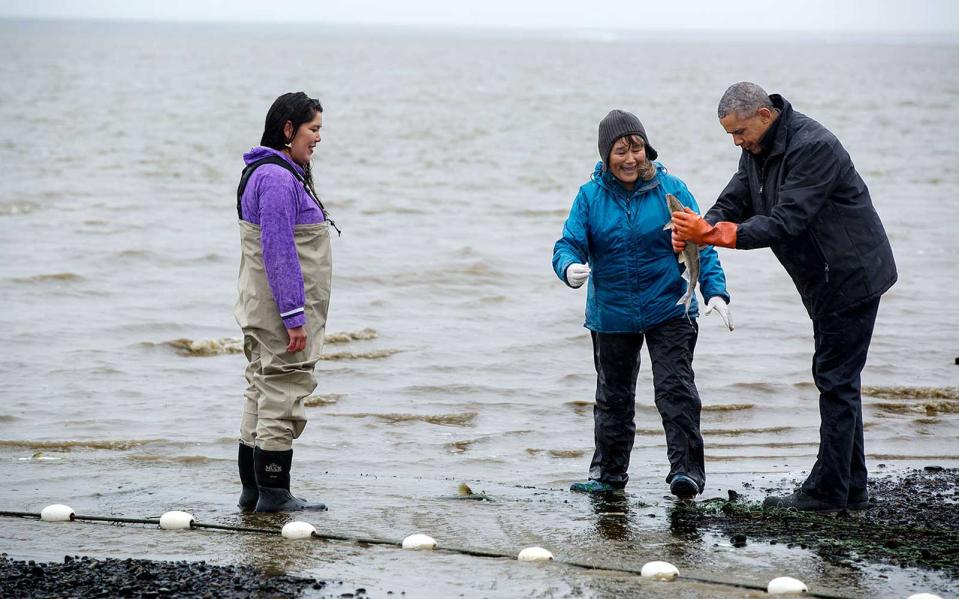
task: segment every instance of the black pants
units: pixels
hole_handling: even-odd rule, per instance
[[[594,360],[597,376],[594,416],[595,449],[588,477],[622,489],[628,481],[628,468],[635,437],[635,390],[640,364],[640,352],[645,338],[651,358],[656,405],[660,413],[665,431],[670,471],[665,481],[670,482],[677,473],[685,473],[697,483],[701,491],[705,484],[704,452],[700,426],[701,403],[694,381],[692,362],[699,329],[696,322],[682,317],[665,322],[643,334],[592,333]]]
[[[878,299],[843,313],[814,320],[815,355],[813,359],[812,374],[820,392],[819,405],[821,418],[819,451],[816,462],[802,487],[804,491],[821,500],[839,506],[844,506],[850,497],[858,497],[865,493],[867,478],[863,439],[863,425],[861,401],[861,373],[865,364],[879,305]]]

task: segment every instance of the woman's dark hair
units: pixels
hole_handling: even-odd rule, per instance
[[[287,139],[284,129],[286,122],[291,122],[294,136],[302,124],[312,121],[318,113],[322,113],[323,109],[319,100],[310,98],[303,92],[289,92],[281,95],[275,100],[267,113],[260,145],[280,151],[283,151],[292,138]],[[310,163],[304,166],[305,179],[310,189],[314,191]]]

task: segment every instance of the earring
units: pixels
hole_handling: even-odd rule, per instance
[[[289,149],[292,148],[292,144],[291,142],[287,142],[285,145],[285,147]]]

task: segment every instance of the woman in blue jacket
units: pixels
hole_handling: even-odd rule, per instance
[[[591,332],[597,381],[594,412],[595,448],[587,481],[574,483],[570,490],[591,493],[606,493],[622,490],[628,482],[628,467],[635,434],[635,389],[640,363],[640,351],[645,339],[652,363],[655,400],[665,430],[670,471],[666,479],[673,494],[682,499],[692,499],[705,488],[703,439],[700,430],[701,405],[691,364],[698,333],[698,307],[694,297],[688,315],[677,300],[685,294],[686,282],[665,225],[671,221],[665,194],[675,195],[681,203],[699,213],[698,205],[684,183],[661,166],[640,120],[631,113],[613,109],[599,124],[598,146],[601,160],[574,200],[560,240],[555,243],[552,262],[557,276],[573,289],[588,281],[585,325]],[[699,285],[709,312],[716,310],[728,324],[728,301],[724,274],[715,250],[710,245],[701,249]]]

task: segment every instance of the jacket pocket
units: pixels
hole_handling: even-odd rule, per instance
[[[825,283],[829,283],[830,268],[828,259],[826,257],[825,253],[819,240],[814,233],[810,232],[809,234],[812,244],[817,254],[824,266],[824,271],[823,271]]]

